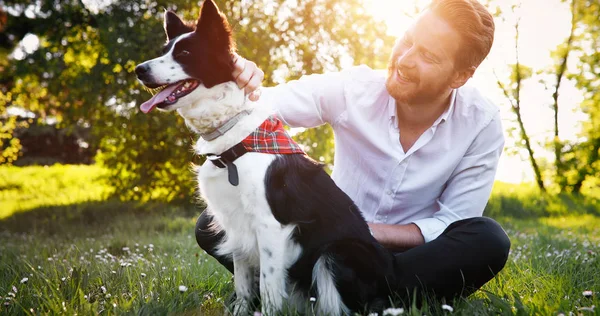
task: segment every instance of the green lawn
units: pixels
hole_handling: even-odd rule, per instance
[[[22,209],[0,221],[0,315],[39,314],[135,314],[152,315],[181,314],[222,315],[226,301],[233,291],[231,275],[197,247],[193,234],[194,221],[201,209],[190,207],[127,203],[91,198],[90,194],[81,201],[42,203]],[[600,288],[600,218],[593,215],[570,216],[517,219],[506,217],[498,218],[511,238],[513,245],[507,266],[498,277],[468,299],[447,303],[454,308],[453,314],[474,315],[559,315],[600,315]],[[429,301],[424,308],[406,307],[403,314],[415,315],[448,313],[441,309],[442,302]],[[51,185],[40,185],[41,190],[50,190]],[[37,200],[34,193],[29,201]],[[18,194],[11,193],[13,197],[20,198]],[[3,198],[9,195],[2,191]]]
[[[18,167],[0,166],[0,219],[8,217],[15,213],[30,210],[38,207],[66,205],[95,201],[103,201],[113,191],[102,182],[102,177],[106,175],[105,169],[98,166],[72,165],[56,165],[51,167],[35,166],[23,168]]]

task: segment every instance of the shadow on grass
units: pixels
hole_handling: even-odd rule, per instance
[[[101,233],[108,233],[124,229],[131,230],[140,230],[160,232],[175,231],[190,227],[191,223],[204,210],[200,206],[188,204],[173,204],[124,202],[116,200],[89,202],[69,205],[41,207],[26,211],[17,213],[7,218],[0,220],[0,231],[15,233],[25,233],[60,237],[85,236]]]

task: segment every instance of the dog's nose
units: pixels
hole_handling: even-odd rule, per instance
[[[141,64],[137,66],[136,65],[135,72],[138,77],[139,77],[147,73],[148,71],[148,67],[145,65]]]

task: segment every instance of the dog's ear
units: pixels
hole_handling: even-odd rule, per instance
[[[180,35],[191,31],[189,27],[185,25],[185,24],[174,12],[170,11],[165,11],[164,18],[164,27],[167,38],[168,41]]]
[[[226,18],[219,10],[215,3],[211,0],[205,0],[202,6],[200,16],[196,28],[196,32],[201,33],[207,36],[211,36],[218,40],[226,39],[230,41],[231,30],[228,22]]]

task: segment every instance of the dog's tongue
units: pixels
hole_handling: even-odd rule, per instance
[[[140,108],[142,112],[147,113],[151,111],[158,104],[162,103],[178,86],[178,84],[173,84],[166,87],[158,93],[151,98],[151,99],[141,104]]]

